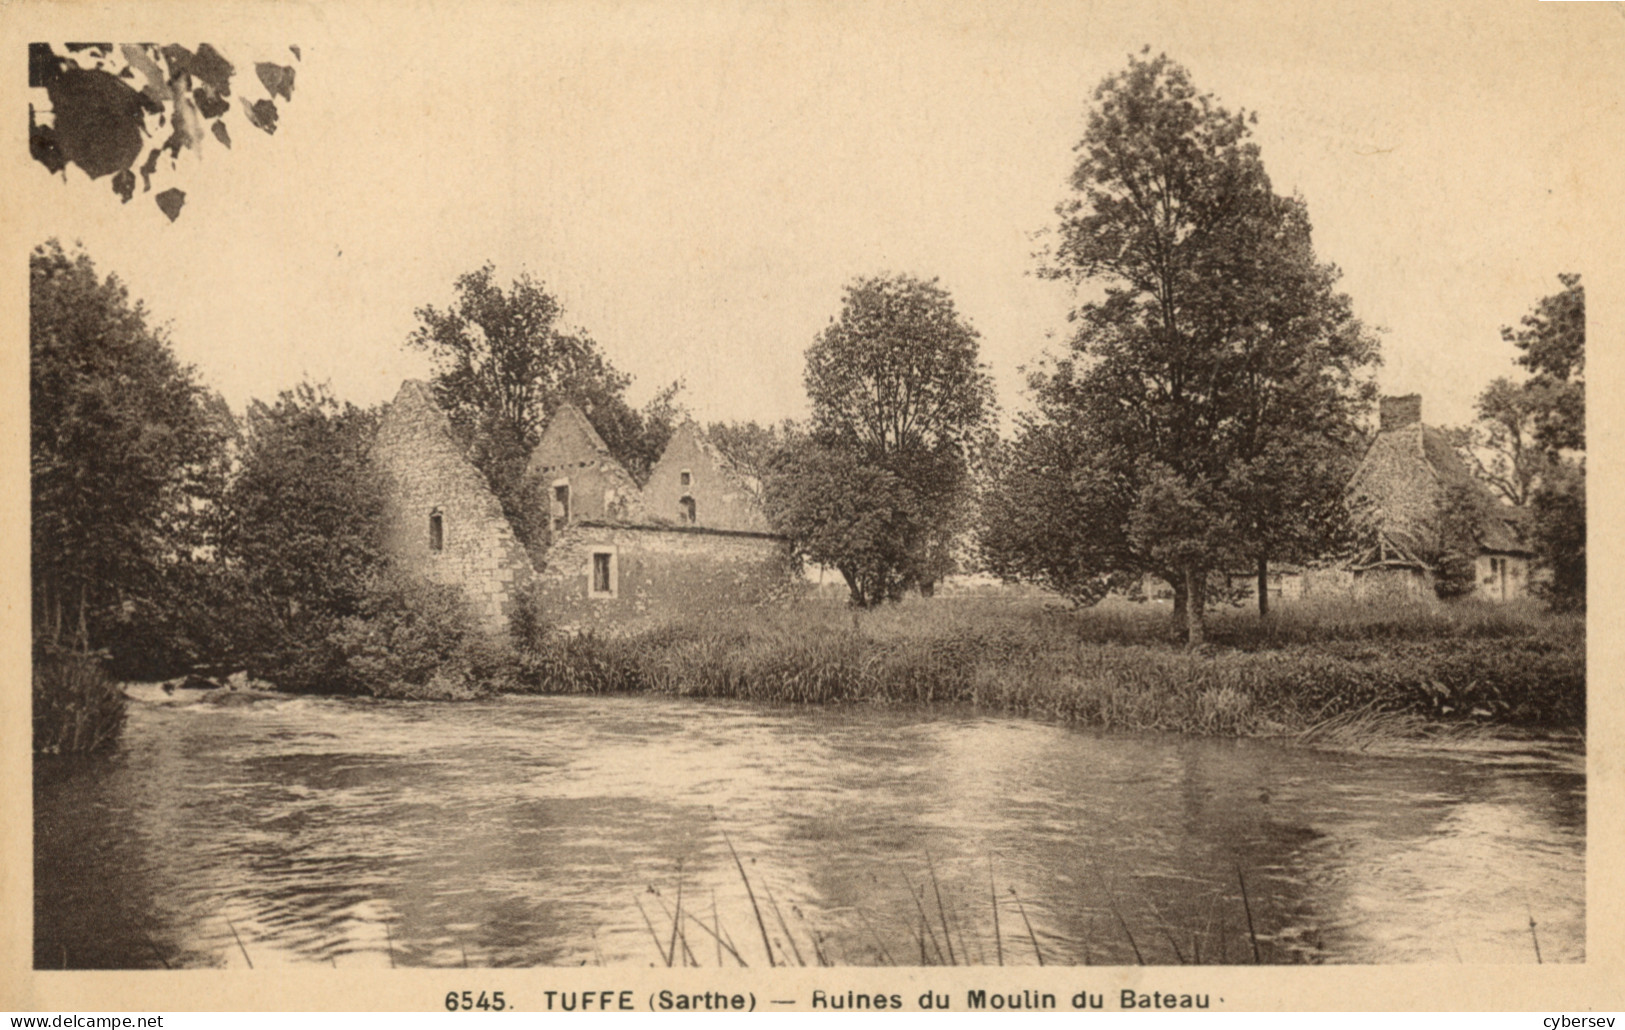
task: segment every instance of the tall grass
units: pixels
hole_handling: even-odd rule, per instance
[[[123,727],[126,715],[126,699],[120,687],[105,672],[98,657],[55,648],[39,648],[35,652],[32,677],[33,711],[33,750],[38,753],[90,752],[109,745],[115,741]]]
[[[1569,726],[1584,724],[1584,622],[1520,607],[1461,606],[1374,611],[1350,605],[1289,607],[1267,620],[1230,610],[1215,615],[1213,637],[1222,643],[1192,653],[1166,641],[1167,618],[1138,606],[1056,614],[1038,607],[932,600],[864,613],[855,621],[843,610],[816,605],[697,618],[628,637],[553,637],[532,644],[525,661],[524,690],[551,693],[647,692],[671,695],[812,703],[951,703],[1113,729],[1181,731],[1213,735],[1299,734],[1310,740],[1335,740],[1442,720]]]

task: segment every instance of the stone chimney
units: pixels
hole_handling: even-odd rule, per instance
[[[1385,432],[1398,429],[1421,422],[1421,407],[1422,397],[1418,394],[1394,397],[1386,396],[1380,399],[1380,430]]]

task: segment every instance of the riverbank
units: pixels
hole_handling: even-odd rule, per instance
[[[1155,606],[1119,604],[1081,611],[1056,611],[1037,603],[939,597],[857,614],[834,606],[810,605],[693,619],[626,637],[549,637],[524,648],[512,691],[542,693],[641,693],[803,703],[944,703],[1109,729],[1174,731],[1209,735],[1292,736],[1318,741],[1420,731],[1443,724],[1583,729],[1585,721],[1585,634],[1583,618],[1547,614],[1532,606],[1291,606],[1263,621],[1250,611],[1227,609],[1213,614],[1208,648],[1190,652],[1167,642],[1168,612]]]

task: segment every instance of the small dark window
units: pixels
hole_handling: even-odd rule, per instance
[[[613,594],[612,554],[603,552],[595,552],[592,557],[592,593],[600,596]]]
[[[681,471],[680,476],[680,485],[685,488],[692,486],[692,476],[691,471],[686,469]]]
[[[694,497],[684,495],[679,502],[680,513],[682,521],[692,524],[697,521],[696,505]]]
[[[443,514],[437,510],[431,513],[429,517],[429,547],[432,552],[439,552],[443,550],[444,540]]]
[[[561,530],[568,524],[570,517],[570,489],[568,484],[556,484],[554,488],[554,514],[553,529],[556,533]]]

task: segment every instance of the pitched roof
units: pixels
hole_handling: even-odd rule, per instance
[[[1475,495],[1482,514],[1474,533],[1482,550],[1528,553],[1514,527],[1518,518],[1472,475],[1442,430],[1415,421],[1379,432],[1351,480],[1349,492],[1370,504],[1378,532],[1378,544],[1354,563],[1357,567],[1381,564],[1427,564],[1439,549],[1436,505],[1447,489],[1464,487]]]

